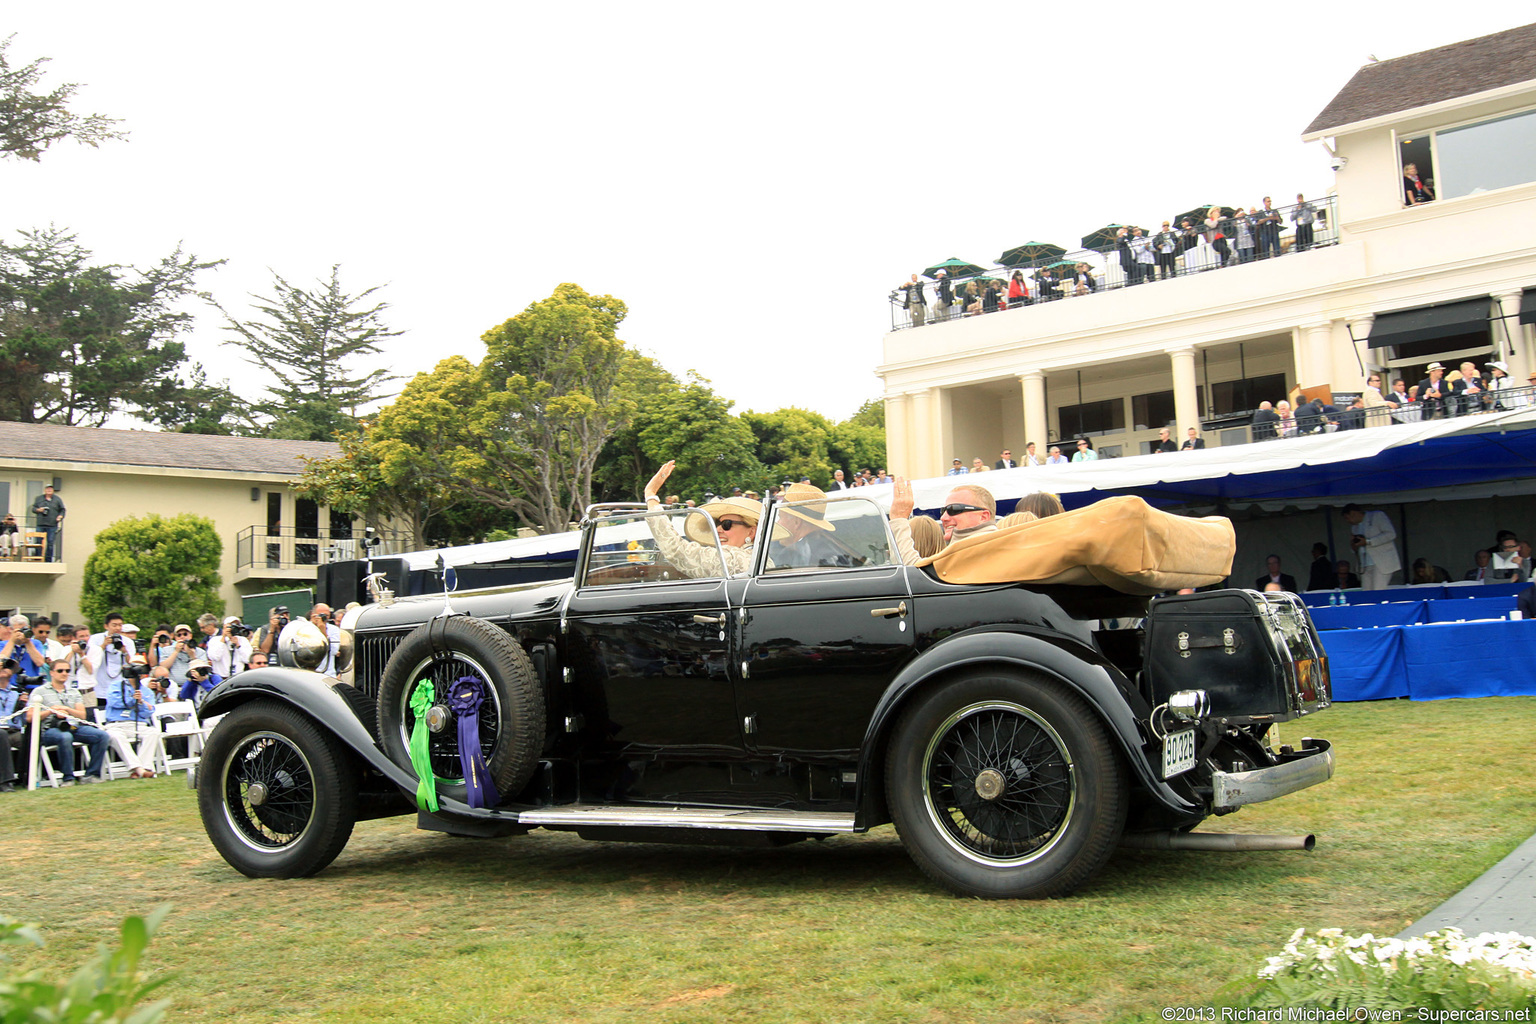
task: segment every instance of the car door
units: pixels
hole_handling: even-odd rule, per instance
[[[744,723],[748,748],[759,755],[811,755],[838,760],[853,760],[862,742],[866,725],[883,690],[914,653],[913,604],[903,567],[894,553],[882,511],[865,498],[826,501],[825,517],[836,529],[830,535],[851,551],[850,565],[775,570],[769,562],[746,585],[737,619],[737,704]]]
[[[563,623],[565,661],[582,721],[566,727],[580,730],[591,752],[604,761],[633,759],[634,774],[649,775],[649,782],[636,776],[622,783],[626,796],[659,796],[672,791],[675,782],[658,782],[658,775],[673,771],[680,762],[725,761],[743,750],[729,664],[728,603],[724,577],[686,578],[670,568],[655,547],[643,516],[612,518],[588,528],[594,531],[592,549],[567,605]]]

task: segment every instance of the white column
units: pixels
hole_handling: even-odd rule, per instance
[[[1036,442],[1036,454],[1043,461],[1048,450],[1048,412],[1045,393],[1045,376],[1040,370],[1030,370],[1018,375],[1021,382],[1026,441]],[[1023,453],[1016,450],[1015,457],[1021,457]]]
[[[886,421],[886,466],[895,473],[895,467],[905,466],[911,457],[910,426],[910,397],[905,393],[889,394],[885,399]]]
[[[1306,323],[1299,328],[1300,338],[1297,347],[1297,385],[1304,388],[1333,383],[1335,375],[1332,358],[1331,347],[1333,322],[1326,320]]]
[[[1166,352],[1171,360],[1172,377],[1177,425],[1173,433],[1175,443],[1182,443],[1188,428],[1193,427],[1199,428],[1198,399],[1198,388],[1195,366],[1195,351],[1191,346]]]
[[[916,392],[911,395],[912,411],[909,429],[910,443],[908,460],[900,470],[892,470],[910,478],[922,478],[935,475],[932,471],[933,459],[933,388]]]

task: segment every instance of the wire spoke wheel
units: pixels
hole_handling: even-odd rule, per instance
[[[480,752],[487,763],[491,761],[500,729],[501,713],[500,697],[488,671],[475,659],[465,654],[445,652],[419,661],[405,676],[414,682],[401,690],[396,715],[400,723],[398,741],[408,748],[411,733],[415,726],[416,717],[410,708],[410,695],[420,680],[431,680],[436,696],[434,706],[442,709],[443,723],[439,731],[429,732],[429,748],[433,773],[440,782],[456,786],[464,783],[457,715],[446,704],[449,688],[466,676],[480,680],[485,697],[479,709],[478,731]]]
[[[262,732],[248,736],[230,753],[220,772],[225,793],[225,810],[230,825],[240,837],[257,849],[270,850],[288,846],[299,839],[313,818],[315,807],[315,784],[312,769],[301,751],[286,738],[271,732]]]
[[[1022,863],[1045,852],[1060,836],[1075,806],[1075,781],[1070,754],[1053,727],[1024,707],[1006,703],[981,703],[957,710],[936,730],[925,754],[924,790],[932,820],[961,854],[994,863]]]
[[[416,775],[408,747],[417,719],[409,704],[421,680],[431,680],[434,691],[433,705],[427,712],[429,756],[439,798],[467,800],[457,715],[449,706],[449,693],[460,678],[473,677],[482,684],[483,699],[479,707],[478,740],[480,752],[502,800],[513,798],[531,779],[544,744],[546,722],[543,693],[526,652],[501,626],[466,615],[430,620],[403,637],[386,664],[379,683],[377,713],[380,746],[392,762]]]
[[[307,878],[330,864],[347,843],[357,817],[358,764],[342,745],[300,710],[274,699],[256,699],[227,713],[209,737],[203,753],[198,788],[199,809],[208,838],[232,867],[251,877]]]
[[[913,861],[935,881],[962,895],[986,898],[1043,898],[1064,895],[1083,883],[1107,860],[1124,826],[1128,801],[1124,767],[1102,722],[1082,697],[1058,683],[1032,674],[981,670],[938,683],[910,699],[895,727],[886,760],[886,787],[891,816]]]

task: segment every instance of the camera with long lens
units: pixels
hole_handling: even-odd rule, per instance
[[[121,636],[113,636],[110,642],[110,646],[115,650],[119,652],[125,651],[125,645]]]
[[[249,637],[252,633],[252,629],[242,622],[238,621],[230,625],[230,634],[234,637]]]
[[[123,666],[122,672],[123,678],[137,681],[139,680],[150,671],[149,666],[135,663],[131,663]]]

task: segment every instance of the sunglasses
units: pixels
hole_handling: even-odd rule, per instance
[[[55,674],[68,673],[69,669],[67,668],[55,668],[50,671]]]
[[[976,512],[985,511],[984,508],[970,504],[954,503],[942,507],[938,510],[943,514],[952,517],[971,512]]]
[[[721,519],[717,521],[717,528],[722,531],[729,531],[739,526],[746,527],[749,525],[746,521]]]

